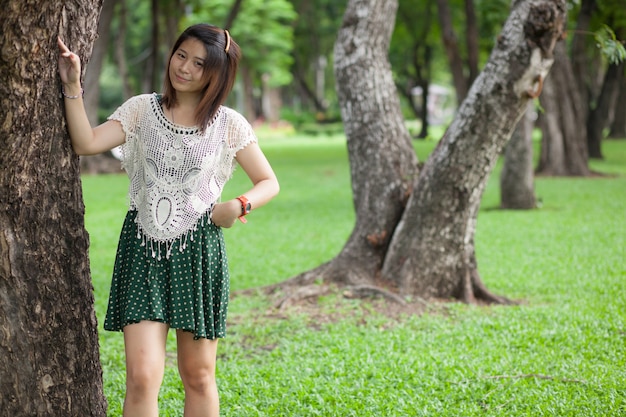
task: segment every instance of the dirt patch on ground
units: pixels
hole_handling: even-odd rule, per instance
[[[355,291],[351,289],[342,289],[335,286],[320,285],[313,288],[306,288],[298,289],[298,294],[291,290],[286,292],[280,291],[269,294],[258,291],[254,296],[250,291],[234,292],[231,297],[263,297],[266,307],[255,316],[262,320],[287,320],[292,318],[305,316],[307,325],[312,328],[319,329],[326,324],[330,324],[345,320],[353,320],[364,323],[371,318],[384,318],[389,327],[409,317],[422,315],[426,311],[440,310],[444,312],[446,303],[439,300],[430,300],[390,297],[386,294],[367,291]],[[234,324],[244,317],[233,317]]]

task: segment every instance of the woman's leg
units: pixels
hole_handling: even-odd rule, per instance
[[[125,344],[126,360],[126,393],[123,417],[158,417],[158,396],[164,373],[165,353],[165,346],[167,334],[169,328],[167,324],[150,321],[143,321],[139,323],[128,325],[123,328]]]
[[[177,330],[178,366],[185,391],[185,402],[184,417],[219,417],[219,399],[215,375],[218,339],[212,340],[204,339],[194,340],[193,333]]]

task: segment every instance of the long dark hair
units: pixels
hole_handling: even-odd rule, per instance
[[[169,70],[171,58],[185,40],[192,38],[198,40],[204,44],[207,54],[204,64],[202,80],[205,86],[202,92],[202,97],[196,109],[195,120],[201,131],[204,132],[225,100],[232,89],[235,81],[239,60],[241,56],[241,51],[238,45],[230,36],[228,32],[216,26],[205,24],[197,24],[187,28],[179,37],[175,43],[170,53],[165,73],[164,88],[162,100],[164,106],[169,108],[175,105],[177,101],[176,92],[172,85],[169,75]]]

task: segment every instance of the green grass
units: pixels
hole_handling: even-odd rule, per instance
[[[498,172],[494,173],[487,187],[479,215],[476,240],[479,269],[484,282],[494,292],[521,301],[517,306],[476,307],[456,303],[432,305],[424,315],[393,319],[377,314],[375,304],[329,296],[320,300],[325,311],[336,318],[330,322],[295,312],[271,317],[268,302],[259,296],[233,296],[227,337],[219,344],[218,376],[223,416],[626,416],[626,141],[607,141],[602,145],[606,160],[591,162],[593,170],[614,174],[603,178],[537,178],[535,186],[543,208],[531,211],[495,211],[499,201]],[[270,132],[260,132],[261,143],[281,182],[281,193],[270,205],[251,214],[248,223],[225,231],[231,268],[232,290],[251,288],[282,281],[332,258],[340,251],[354,224],[346,146],[342,137],[294,138],[289,136],[266,138]],[[83,178],[87,228],[91,236],[91,262],[99,324],[103,323],[117,238],[126,207],[126,177],[121,174]],[[101,355],[110,416],[120,416],[124,389],[124,362],[122,334],[100,331]],[[175,365],[175,346],[172,334],[167,344],[170,352],[161,397],[161,416],[181,416],[183,396]],[[248,188],[247,180],[239,170],[223,194],[228,199]],[[416,142],[417,153],[423,161],[434,146],[434,142]]]

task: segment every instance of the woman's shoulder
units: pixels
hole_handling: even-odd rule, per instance
[[[246,118],[240,113],[234,109],[223,105],[220,108],[220,113],[225,117],[226,121],[233,123],[242,124],[249,124]]]
[[[130,97],[126,102],[127,103],[145,103],[158,102],[160,99],[160,95],[156,93],[144,93],[146,94],[141,94]]]

